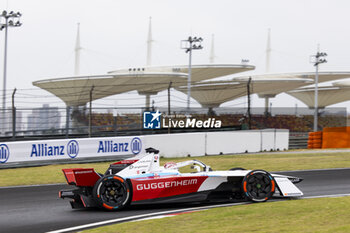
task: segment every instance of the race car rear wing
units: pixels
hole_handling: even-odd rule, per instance
[[[93,168],[74,168],[72,169],[62,169],[62,170],[69,185],[84,186],[89,186],[93,187],[96,182],[100,179],[100,175],[99,174],[95,172]]]

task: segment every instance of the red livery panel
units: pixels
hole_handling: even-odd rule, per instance
[[[191,193],[196,192],[202,184],[208,177],[206,176],[177,176],[171,177],[155,177],[139,178],[131,179],[132,184],[133,188],[133,197],[132,201],[139,201],[148,199],[152,199],[172,196]]]
[[[78,186],[86,186],[93,187],[96,182],[100,179],[100,176],[95,172],[93,168],[76,168],[72,169],[62,169],[63,172],[66,178],[68,184],[72,184]]]
[[[134,159],[136,160],[124,160],[113,163],[112,162],[113,165],[122,164],[132,164],[138,161],[138,159]]]

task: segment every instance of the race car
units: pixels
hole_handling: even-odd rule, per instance
[[[197,202],[215,202],[247,200],[255,202],[262,202],[266,201],[274,196],[287,197],[299,197],[304,194],[293,184],[303,181],[301,178],[276,174],[271,174],[263,170],[246,170],[242,168],[234,168],[227,171],[214,171],[207,165],[197,160],[190,160],[178,163],[172,162],[168,162],[164,166],[160,166],[159,159],[159,151],[149,147],[144,155],[124,160],[111,164],[104,174],[99,174],[92,168],[63,169],[63,172],[69,185],[74,185],[78,188],[71,190],[63,190],[59,192],[59,197],[72,199],[70,202],[72,208],[78,208],[99,207],[106,210],[119,210],[130,205],[143,204]],[[190,165],[194,172],[182,173],[178,170]]]

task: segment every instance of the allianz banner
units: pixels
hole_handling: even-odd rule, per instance
[[[142,136],[140,137],[117,137],[95,138],[73,139],[51,140],[30,141],[18,142],[0,142],[0,166],[3,164],[13,162],[32,161],[51,160],[68,159],[83,158],[96,157],[126,155],[136,155],[142,152],[143,149]]]

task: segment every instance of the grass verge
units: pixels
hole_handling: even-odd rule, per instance
[[[277,154],[279,153],[263,154],[235,155],[209,156],[195,157],[195,158],[209,165],[215,170],[227,170],[234,167],[242,167],[248,169],[263,169],[269,171],[300,170],[307,169],[339,168],[346,167],[350,167],[350,152],[341,152],[337,153],[328,153],[312,154],[308,153],[300,154]],[[93,167],[97,172],[104,173],[111,162],[104,162],[102,163],[78,164],[53,165],[38,167],[7,169],[0,169],[0,186],[28,185],[35,184],[65,183],[65,180],[61,170],[63,168],[72,168],[76,167],[87,168]],[[190,158],[161,158],[161,164],[171,161],[179,162],[180,161],[188,160]]]
[[[131,233],[135,232],[142,233],[168,233],[187,232],[191,233],[196,232],[207,233],[240,232],[325,232],[350,232],[350,197],[340,197],[336,198],[328,198],[308,199],[277,202],[269,202],[247,205],[219,208],[180,215],[174,217],[117,224],[84,231],[86,233]]]

